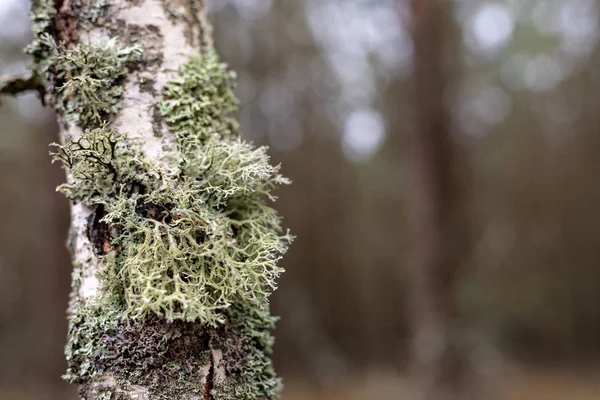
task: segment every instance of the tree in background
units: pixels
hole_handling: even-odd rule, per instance
[[[28,49],[35,62],[31,77],[4,79],[0,85],[2,93],[15,93],[28,89],[39,90],[45,103],[57,110],[61,143],[54,145],[53,155],[68,171],[67,182],[58,188],[72,201],[69,243],[74,267],[69,312],[69,335],[66,350],[68,369],[65,378],[78,385],[84,399],[260,399],[277,397],[282,384],[275,374],[270,359],[273,342],[270,332],[276,319],[269,314],[267,298],[282,270],[277,264],[292,238],[281,232],[279,215],[265,203],[274,187],[288,182],[269,161],[265,148],[255,148],[243,141],[237,123],[232,116],[238,105],[232,90],[234,75],[220,62],[212,44],[211,32],[202,1],[177,2],[108,0],[72,1],[37,0],[32,6],[35,39]]]
[[[407,215],[409,226],[410,253],[408,263],[412,276],[412,318],[414,334],[412,350],[414,364],[422,385],[422,397],[427,400],[443,400],[456,398],[458,391],[456,386],[460,379],[460,368],[457,364],[456,339],[452,326],[456,310],[455,288],[457,271],[459,266],[458,249],[462,221],[457,218],[457,191],[453,160],[455,151],[451,135],[450,123],[444,102],[448,89],[448,72],[444,67],[447,48],[451,15],[448,2],[433,0],[412,0],[413,17],[415,126],[408,134],[406,156],[407,180]]]

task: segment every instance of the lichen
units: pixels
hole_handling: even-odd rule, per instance
[[[33,75],[45,84],[49,95],[45,100],[51,100],[54,107],[58,112],[67,116],[68,120],[82,127],[96,127],[108,120],[110,115],[118,113],[120,107],[119,100],[123,92],[122,84],[128,68],[141,58],[142,49],[139,45],[127,46],[119,45],[115,39],[78,43],[75,37],[78,25],[84,29],[89,29],[100,22],[108,6],[105,0],[72,1],[68,3],[69,9],[58,12],[54,0],[38,0],[33,2],[30,14],[34,36],[32,43],[26,48],[26,52],[33,56]],[[68,24],[69,28],[59,32],[56,26]],[[74,17],[83,14],[78,18]]]
[[[177,141],[165,154],[171,161],[169,166],[144,159],[137,144],[104,127],[89,130],[80,138],[58,147],[55,158],[71,171],[70,181],[59,189],[73,201],[80,201],[89,206],[102,206],[106,213],[101,220],[119,235],[110,238],[114,251],[103,259],[103,282],[108,290],[119,292],[127,307],[126,314],[133,318],[143,318],[149,314],[164,315],[168,320],[181,319],[215,325],[223,321],[222,311],[238,300],[261,306],[276,285],[275,280],[282,271],[277,264],[292,237],[280,234],[280,220],[275,211],[265,203],[265,197],[273,198],[270,192],[275,185],[288,182],[278,172],[278,167],[271,166],[265,148],[256,149],[233,134],[230,114],[233,110],[228,82],[230,75],[223,68],[219,79],[214,70],[214,59],[207,57],[205,63],[194,59],[183,71],[183,78],[177,78],[164,90],[168,97],[181,81],[193,94],[181,94],[182,104],[171,103],[168,125],[174,130]],[[201,110],[212,117],[190,129],[191,121],[200,118],[190,110]],[[194,70],[194,85],[186,86],[190,80],[185,73]],[[199,75],[198,71],[207,71],[210,81]],[[195,92],[199,95],[195,103],[189,102]],[[198,93],[201,82],[207,93]]]
[[[120,98],[123,93],[122,81],[127,73],[127,66],[140,58],[142,51],[140,46],[123,47],[118,45],[116,40],[100,41],[89,44],[80,44],[71,49],[57,45],[50,36],[46,35],[41,40],[50,50],[48,71],[50,72],[57,91],[56,103],[70,121],[84,127],[100,126],[109,115],[118,113],[120,109]]]
[[[226,65],[220,62],[217,54],[212,48],[205,51],[202,57],[194,57],[180,70],[180,75],[166,84],[163,90],[163,97],[158,103],[158,107],[173,133],[177,136],[179,142],[188,145],[200,144],[207,139],[216,135],[223,138],[239,134],[239,125],[233,116],[238,107],[234,91],[235,74],[227,70]]]
[[[69,341],[67,345],[68,370],[64,378],[73,383],[84,384],[91,381],[93,377],[100,374],[109,373],[121,381],[123,388],[134,384],[146,386],[153,395],[152,399],[174,399],[165,393],[201,393],[200,374],[201,369],[210,362],[210,352],[207,345],[209,338],[208,331],[199,324],[177,321],[169,323],[159,317],[151,317],[143,321],[135,321],[122,318],[122,308],[114,299],[110,301],[93,301],[83,304],[77,304],[71,317],[69,327]]]
[[[271,333],[278,318],[270,315],[267,307],[262,308],[251,306],[245,303],[237,303],[227,311],[228,323],[225,334],[219,337],[223,342],[210,344],[215,347],[223,349],[224,361],[229,379],[224,382],[216,382],[212,392],[215,399],[222,400],[242,400],[271,399],[278,398],[282,388],[282,381],[275,373],[271,359],[273,349],[274,339]]]
[[[123,318],[122,309],[116,298],[106,300],[94,300],[76,303],[70,318],[67,351],[68,368],[64,378],[73,383],[80,384],[84,393],[95,376],[108,373],[120,381],[119,389],[103,388],[103,395],[110,399],[114,398],[125,389],[138,385],[147,388],[153,400],[169,400],[183,398],[184,394],[202,394],[205,389],[202,384],[202,373],[211,362],[211,350],[218,349],[223,351],[223,364],[227,374],[227,380],[216,382],[210,394],[217,400],[248,400],[277,398],[282,387],[280,379],[276,377],[270,358],[272,352],[273,338],[270,333],[277,318],[270,316],[267,307],[262,309],[238,302],[224,313],[225,322],[217,327],[209,327],[196,323],[177,320],[171,323],[160,317],[150,316],[141,321]]]
[[[61,18],[56,7],[57,3],[53,0],[33,0],[29,14],[32,22],[33,40],[26,48],[25,52],[33,57],[33,64],[34,74],[41,79],[46,78],[50,78],[49,83],[51,83],[51,77],[48,73],[52,62],[51,58],[53,50],[52,42],[48,38],[56,39],[58,32],[57,25],[61,25],[57,20]],[[70,22],[75,22],[82,25],[83,28],[88,30],[101,22],[108,8],[108,4],[106,0],[73,0],[65,4],[60,5],[62,9],[67,5],[69,9],[64,9],[62,12],[70,17]],[[69,29],[73,30],[78,27],[70,25]],[[78,15],[81,17],[77,19],[73,19],[72,17]]]
[[[235,75],[220,62],[214,49],[205,50],[201,57],[193,57],[177,77],[166,84],[154,112],[164,120],[175,140],[166,145],[161,159],[150,159],[143,154],[141,143],[110,127],[110,116],[119,112],[122,85],[129,68],[139,61],[141,50],[138,46],[122,47],[113,39],[105,42],[57,44],[52,35],[55,11],[51,0],[40,0],[35,10],[37,18],[36,39],[29,49],[39,62],[36,71],[46,79],[55,108],[84,131],[81,137],[67,139],[65,145],[54,144],[53,157],[69,170],[68,181],[58,188],[71,200],[91,208],[87,234],[98,262],[99,296],[81,299],[77,291],[85,273],[83,266],[74,268],[74,295],[70,303],[69,340],[66,349],[68,368],[65,378],[81,385],[82,394],[89,390],[96,398],[125,399],[127,389],[139,384],[151,391],[152,399],[178,399],[191,394],[204,394],[198,373],[211,362],[211,350],[221,350],[228,380],[216,382],[212,390],[214,399],[275,399],[281,388],[281,381],[276,377],[270,360],[273,339],[270,332],[276,320],[268,312],[268,299],[282,270],[277,264],[293,238],[282,231],[280,218],[268,202],[274,200],[273,188],[289,181],[280,175],[278,166],[270,165],[266,147],[257,148],[243,140],[234,114],[238,108],[233,89]],[[94,386],[97,376],[107,373],[119,379],[119,389]],[[94,23],[104,12],[105,2],[97,2],[98,17],[88,19]]]
[[[114,334],[120,320],[122,313],[115,301],[108,302],[90,301],[85,304],[75,299],[75,303],[70,306],[74,308],[69,319],[69,339],[65,351],[67,358],[68,368],[63,378],[73,383],[82,383],[99,371],[98,358],[102,358],[104,352],[110,350],[102,344],[102,336]]]
[[[86,17],[87,22],[86,27],[90,28],[92,24],[93,25],[97,23],[105,16],[108,5],[107,0],[84,0],[81,5],[82,11]]]
[[[47,41],[43,41],[42,37],[50,34],[53,30],[53,19],[57,13],[53,0],[33,0],[30,13],[30,18],[32,22],[32,29],[34,37],[33,41],[26,47],[25,52],[33,57],[33,65],[34,73],[41,78],[45,78],[49,67],[50,63],[49,57],[52,49],[48,46]]]

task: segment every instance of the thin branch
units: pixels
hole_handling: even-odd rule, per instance
[[[43,100],[44,88],[40,79],[35,73],[27,76],[8,75],[0,77],[0,94],[15,95],[30,90],[38,91]]]

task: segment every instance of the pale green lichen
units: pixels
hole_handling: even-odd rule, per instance
[[[25,52],[33,57],[33,61],[34,73],[41,79],[47,77],[47,73],[50,63],[49,57],[52,50],[45,41],[41,40],[42,37],[51,33],[53,29],[53,19],[56,14],[56,10],[53,0],[33,0],[30,13],[30,17],[32,24],[32,28],[34,39],[26,48]]]
[[[123,93],[122,81],[127,73],[127,65],[140,59],[142,52],[141,46],[120,47],[115,39],[88,44],[81,44],[71,49],[57,45],[49,35],[41,37],[41,42],[51,49],[49,57],[50,65],[48,69],[52,74],[52,78],[56,84],[57,95],[56,99],[69,120],[81,126],[97,126],[107,119],[107,115],[116,114],[120,109],[120,98]]]
[[[271,359],[273,349],[274,339],[271,333],[278,318],[270,315],[267,307],[261,308],[238,302],[227,311],[229,322],[229,330],[220,346],[223,350],[225,367],[231,379],[225,382],[216,382],[212,392],[215,399],[222,400],[242,400],[271,399],[278,398],[282,388],[282,380],[276,376]]]
[[[75,300],[69,322],[69,340],[65,349],[67,357],[68,368],[63,378],[73,383],[82,383],[99,371],[97,360],[105,353],[109,351],[107,344],[101,341],[104,336],[114,335],[121,319],[122,312],[114,301],[107,302],[89,301],[85,303]]]
[[[105,14],[108,7],[107,0],[83,0],[82,7],[87,21],[93,25],[99,22]]]
[[[143,385],[151,394],[153,400],[169,400],[183,398],[182,394],[201,394],[204,388],[199,383],[199,374],[203,367],[210,363],[210,351],[208,347],[211,333],[200,324],[178,321],[170,324],[154,316],[143,321],[124,320],[121,306],[115,298],[107,300],[92,299],[74,304],[69,323],[69,339],[66,349],[68,365],[67,373],[63,377],[71,383],[81,384],[84,392],[95,376],[108,373],[119,381],[119,388],[105,388],[105,395],[117,395],[134,385]]]
[[[276,288],[276,279],[283,270],[277,265],[292,238],[281,231],[279,215],[267,203],[277,185],[289,183],[279,173],[279,167],[270,165],[266,147],[255,148],[241,139],[238,125],[233,116],[237,109],[233,88],[234,75],[222,64],[213,49],[192,60],[180,71],[180,76],[167,83],[157,107],[176,140],[165,149],[163,160],[151,160],[144,156],[139,143],[109,128],[105,120],[118,110],[126,64],[140,56],[138,48],[119,48],[114,41],[65,49],[55,45],[49,36],[41,39],[51,61],[46,71],[59,86],[57,107],[80,126],[88,127],[82,136],[55,146],[54,158],[70,170],[68,182],[58,188],[72,201],[82,203],[95,210],[90,220],[89,237],[101,265],[100,277],[102,290],[110,300],[79,301],[76,297],[71,309],[69,341],[66,351],[69,364],[66,379],[87,386],[96,374],[110,371],[118,376],[122,385],[141,384],[150,387],[155,399],[178,399],[184,393],[203,393],[197,378],[191,371],[208,361],[209,349],[222,349],[228,380],[214,385],[214,399],[269,399],[277,397],[281,386],[270,361],[273,339],[270,333],[276,319],[268,314],[267,296]],[[176,343],[188,343],[201,338],[201,342],[175,355],[167,352]],[[109,390],[101,395],[111,398],[122,395]],[[155,355],[156,346],[164,347],[163,355]],[[195,356],[192,370],[186,357]],[[181,339],[176,332],[187,332]],[[161,381],[170,378],[168,385]]]
[[[71,140],[64,145],[50,144],[57,150],[52,153],[54,159],[60,161],[70,172],[67,183],[61,185],[57,188],[70,199],[90,206],[99,204],[106,205],[115,201],[115,197],[123,190],[133,190],[131,186],[147,183],[151,178],[148,174],[149,166],[145,164],[140,146],[131,141],[126,140],[125,136],[110,129],[105,125],[98,128],[89,129],[79,138]]]
[[[233,115],[237,110],[237,102],[233,89],[235,74],[227,70],[226,65],[220,62],[215,51],[211,49],[204,52],[203,57],[194,57],[180,70],[180,75],[166,84],[163,90],[163,97],[158,103],[160,114],[164,117],[170,128],[177,136],[178,142],[185,146],[189,146],[190,151],[194,150],[193,146],[199,146],[205,140],[216,135],[221,138],[239,134],[239,126]]]
[[[61,113],[66,115],[70,121],[82,127],[98,127],[111,115],[118,113],[120,106],[119,101],[123,91],[122,82],[127,73],[127,68],[140,59],[142,50],[138,45],[126,47],[119,45],[115,39],[93,42],[77,43],[62,43],[56,39],[56,18],[71,18],[70,22],[89,28],[100,20],[106,11],[107,5],[106,0],[88,0],[69,3],[70,9],[59,16],[53,0],[38,0],[33,2],[30,14],[32,21],[34,39],[25,51],[34,57],[34,76],[45,83],[46,88],[52,95],[53,106]],[[75,18],[79,13],[83,14],[80,18]],[[69,30],[76,30],[72,25]]]
[[[166,400],[181,399],[192,394],[201,395],[205,392],[200,374],[211,362],[211,350],[218,349],[222,351],[221,367],[226,370],[226,381],[215,380],[211,393],[215,400],[249,400],[277,398],[282,388],[281,381],[275,374],[271,360],[273,338],[270,333],[277,318],[270,316],[266,304],[263,309],[242,303],[236,303],[225,312],[225,323],[216,328],[209,328],[201,324],[182,321],[167,322],[162,318],[150,317],[138,322],[122,318],[122,307],[115,298],[106,300],[95,299],[74,303],[69,326],[69,341],[67,345],[68,370],[64,377],[68,381],[82,385],[84,391],[96,375],[109,373],[119,380],[119,390],[106,388],[105,395],[117,395],[133,385],[142,385],[148,390],[153,400]]]
[[[108,289],[120,292],[127,307],[126,314],[134,318],[142,318],[149,314],[164,315],[168,320],[181,319],[215,325],[223,321],[222,312],[236,300],[261,305],[276,286],[275,281],[282,271],[277,265],[291,238],[280,233],[280,220],[275,211],[265,203],[265,199],[275,185],[288,182],[278,172],[278,167],[271,166],[265,148],[255,149],[232,133],[229,75],[222,65],[220,77],[214,70],[214,60],[206,56],[205,65],[199,60],[192,60],[196,83],[206,82],[207,94],[200,94],[194,106],[183,96],[185,106],[174,105],[171,109],[174,114],[167,118],[176,133],[177,144],[167,153],[172,162],[169,168],[144,160],[138,146],[104,127],[86,131],[83,137],[58,148],[56,156],[71,172],[70,182],[60,188],[72,201],[82,201],[89,206],[102,205],[106,214],[101,220],[119,232],[118,236],[110,238],[116,250],[104,258],[104,284]],[[198,109],[212,117],[191,130],[189,120],[199,117],[190,111]],[[198,69],[208,71],[214,85],[197,73]],[[189,67],[183,70],[183,82],[187,79]]]
[[[54,49],[53,40],[48,38],[54,38],[56,34],[56,19],[58,15],[54,0],[33,0],[29,14],[32,24],[32,28],[34,39],[25,49],[26,53],[32,55],[34,60],[33,66],[34,74],[40,79],[46,79],[49,83],[53,83],[53,76],[50,70],[52,63],[52,56]],[[68,3],[70,10],[65,12],[72,15],[81,15],[77,22],[83,25],[84,29],[88,29],[100,22],[108,7],[107,0],[73,0]]]

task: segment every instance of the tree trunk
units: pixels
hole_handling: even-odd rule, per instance
[[[412,317],[414,333],[413,352],[414,367],[421,381],[422,395],[425,400],[455,399],[459,370],[456,365],[456,351],[452,329],[455,308],[454,283],[459,264],[457,242],[461,236],[456,211],[456,186],[454,180],[453,147],[447,114],[444,104],[447,86],[447,72],[444,68],[444,50],[447,45],[448,25],[452,18],[447,1],[429,0],[412,0],[413,18],[415,117],[416,126],[409,135],[407,145],[407,210],[411,241],[409,265],[412,273]]]
[[[74,268],[69,311],[68,370],[64,378],[79,385],[82,399],[265,399],[277,397],[281,384],[271,365],[273,317],[269,316],[267,299],[281,270],[277,264],[291,238],[281,234],[278,214],[264,202],[275,185],[287,182],[269,162],[264,148],[255,149],[241,140],[238,125],[232,116],[237,104],[232,91],[233,76],[216,57],[202,0],[36,0],[32,7],[35,38],[27,50],[35,59],[34,71],[26,86],[43,91],[44,102],[57,110],[61,143],[55,146],[54,157],[67,168],[67,183],[58,187],[72,202],[69,242]]]

